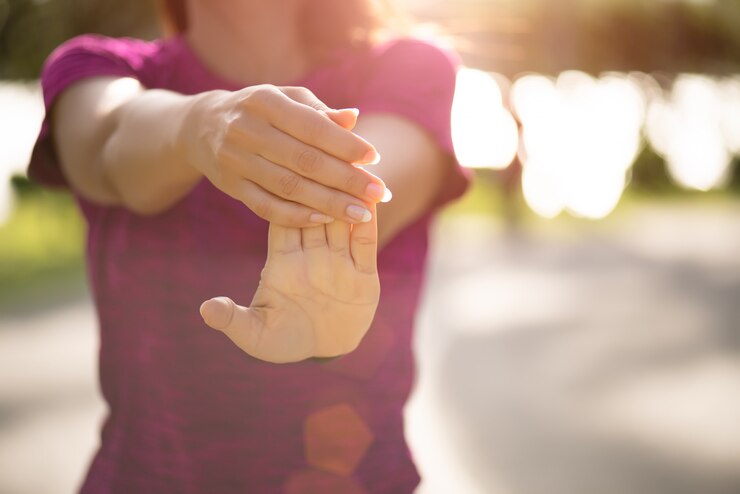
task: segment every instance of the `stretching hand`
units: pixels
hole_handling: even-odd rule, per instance
[[[352,164],[373,164],[380,158],[373,146],[350,131],[356,123],[357,113],[353,110],[331,110],[306,88],[260,85],[234,92],[212,91],[196,96],[189,108],[179,138],[184,144],[186,159],[218,188],[243,203],[262,218],[282,226],[301,227],[327,223],[335,219],[351,223],[367,222],[370,215],[365,203],[377,203],[389,195],[381,179]]]
[[[228,298],[220,297],[205,301],[201,307],[201,315],[208,326],[223,332],[239,347],[253,357],[273,363],[295,362],[312,357],[332,357],[349,353],[357,347],[372,322],[379,299],[380,289],[376,263],[377,253],[377,226],[374,207],[370,207],[373,219],[369,222],[353,225],[340,221],[304,229],[282,227],[274,223],[270,224],[268,255],[259,286],[249,308],[237,305]]]

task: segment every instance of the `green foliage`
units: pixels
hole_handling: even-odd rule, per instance
[[[43,62],[52,50],[66,40],[77,35],[87,33],[99,33],[114,36],[136,36],[146,38],[153,37],[157,33],[154,12],[155,0],[0,0],[0,79],[25,79],[38,77]]]
[[[455,35],[467,39],[460,47],[470,65],[498,71],[510,76],[525,71],[555,73],[569,69],[578,69],[593,73],[609,70],[727,73],[740,70],[740,0],[715,0],[704,2],[649,0],[537,0],[498,2],[487,0],[466,0],[447,4],[436,20]],[[37,78],[43,61],[54,48],[67,39],[82,33],[100,33],[113,36],[155,37],[158,32],[154,0],[0,0],[0,78]],[[418,14],[427,16],[423,7]]]
[[[31,183],[24,178],[14,176],[13,183],[16,194],[16,204],[11,216],[5,224],[0,225],[0,306],[8,306],[42,290],[47,290],[50,284],[67,283],[71,280],[79,281],[83,270],[83,243],[84,223],[72,198],[67,193],[45,189]]]
[[[468,0],[440,10],[435,20],[460,41],[458,47],[469,65],[496,71],[511,77],[523,72],[556,74],[565,70],[576,69],[595,74],[605,71],[686,72],[725,74],[740,71],[740,0],[711,0],[703,2],[654,0],[516,0],[494,2],[483,0]]]

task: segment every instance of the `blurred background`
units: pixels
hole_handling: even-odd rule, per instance
[[[418,384],[406,411],[408,436],[424,481],[418,493],[566,494],[653,493],[740,493],[740,61],[740,0],[396,0],[399,10],[414,19],[418,36],[443,36],[463,57],[453,112],[453,135],[459,160],[478,175],[474,188],[437,221],[429,280],[417,327]],[[88,32],[154,38],[159,33],[150,0],[0,0],[0,493],[62,493],[75,491],[95,446],[104,409],[96,385],[96,323],[85,280],[82,256],[84,227],[69,196],[31,184],[23,174],[44,111],[37,80],[41,64],[52,49],[74,35]]]

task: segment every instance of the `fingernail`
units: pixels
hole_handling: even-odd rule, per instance
[[[330,223],[334,221],[334,218],[331,217],[327,215],[319,213],[312,213],[309,217],[309,221],[312,223],[322,224],[326,224]]]
[[[341,109],[329,109],[328,112],[335,113],[350,112],[354,114],[355,118],[357,118],[358,117],[360,112],[359,109],[355,108],[345,108]]]
[[[381,203],[385,203],[390,202],[393,197],[391,190],[386,187],[383,196],[380,201]]]
[[[366,195],[373,200],[378,201],[382,203],[386,203],[390,201],[393,196],[391,191],[387,188],[375,183],[370,183],[366,188]]]
[[[374,165],[378,164],[381,160],[381,155],[376,151],[378,150],[370,149],[364,156],[362,162],[367,165]]]
[[[362,207],[355,205],[349,205],[346,210],[348,216],[353,219],[359,222],[365,223],[370,221],[372,217],[370,211]]]

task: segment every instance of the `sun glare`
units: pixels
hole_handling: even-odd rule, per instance
[[[519,139],[517,125],[510,113],[503,105],[501,90],[494,77],[485,72],[473,69],[463,68],[458,73],[452,113],[452,136],[457,158],[462,165],[473,168],[483,168],[502,169],[507,167],[513,160],[516,154]]]
[[[671,95],[658,97],[650,106],[647,122],[647,134],[654,149],[665,158],[667,168],[672,178],[682,187],[700,190],[708,190],[723,186],[729,177],[732,153],[740,150],[740,83],[735,79],[725,81],[723,85],[711,77],[696,75],[681,75],[676,79]]]
[[[563,72],[556,80],[537,75],[522,76],[514,84],[512,90],[512,105],[523,126],[523,189],[525,200],[534,211],[545,217],[554,217],[564,209],[577,216],[596,219],[608,215],[616,206],[623,192],[626,174],[636,157],[641,145],[641,129],[645,111],[645,98],[638,84],[627,76],[612,74],[597,79],[578,71]]]
[[[9,181],[9,177],[17,173],[23,173],[29,159],[32,148],[44,115],[44,107],[40,89],[37,84],[15,83],[0,83],[0,136],[4,136],[0,148],[0,225],[6,220],[12,208],[12,192]]]

